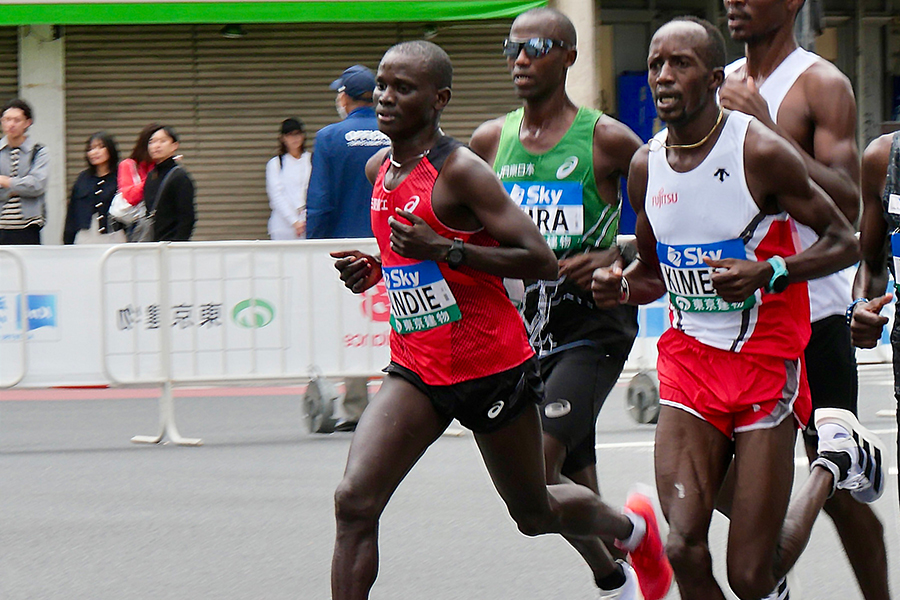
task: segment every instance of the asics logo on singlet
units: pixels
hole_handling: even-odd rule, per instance
[[[563,399],[549,404],[544,408],[544,412],[547,418],[559,418],[568,414],[571,412],[571,404],[568,400]]]
[[[574,171],[578,164],[578,156],[569,156],[558,169],[556,173],[556,178],[561,180],[566,178]]]
[[[503,409],[505,405],[504,401],[500,400],[493,404],[490,408],[487,413],[487,417],[490,419],[495,419],[500,414]]]
[[[679,267],[681,266],[682,258],[682,253],[672,247],[669,247],[667,253],[667,258],[674,266]]]
[[[658,192],[651,197],[651,204],[656,207],[661,207],[665,205],[674,204],[678,202],[678,195],[676,191],[675,193],[669,192],[668,193],[661,187]]]
[[[404,211],[412,213],[414,212],[420,201],[420,197],[417,195],[415,195],[410,197],[410,198],[404,207]]]

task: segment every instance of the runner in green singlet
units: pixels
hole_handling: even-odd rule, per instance
[[[504,49],[517,94],[524,107],[481,125],[473,135],[469,146],[492,166],[515,202],[532,218],[560,261],[558,280],[526,280],[521,311],[532,346],[540,358],[546,393],[541,409],[547,482],[571,480],[598,492],[595,446],[596,419],[605,400],[620,375],[637,332],[636,307],[596,308],[590,292],[591,273],[598,267],[610,265],[621,258],[616,243],[619,217],[619,183],[641,141],[628,127],[596,110],[576,106],[565,92],[567,70],[576,58],[574,26],[564,14],[552,9],[540,8],[521,14],[514,22]],[[622,573],[600,540],[567,538],[590,566],[599,588],[610,590]],[[633,562],[645,598],[663,597],[671,579],[671,570],[654,559],[644,570],[640,560]],[[644,496],[635,495],[625,507],[631,511]]]

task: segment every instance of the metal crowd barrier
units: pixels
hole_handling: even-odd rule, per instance
[[[8,247],[0,247],[0,292],[6,292],[0,300],[4,305],[0,307],[3,311],[3,316],[0,320],[0,341],[6,341],[7,336],[12,338],[14,350],[8,352],[9,345],[0,343],[0,389],[14,387],[22,381],[27,373],[28,363],[26,348],[28,333],[28,305],[25,264],[20,254]],[[16,297],[15,305],[5,306],[9,292]],[[7,287],[11,281],[16,283],[14,287]],[[10,318],[15,319],[14,323],[7,322]]]

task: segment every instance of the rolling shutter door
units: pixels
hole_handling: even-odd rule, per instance
[[[359,63],[375,69],[384,50],[399,40],[421,39],[426,24],[302,24],[244,25],[249,35],[237,40],[220,37],[218,25],[95,27],[67,27],[66,70],[68,185],[84,167],[84,142],[91,133],[104,128],[117,137],[121,158],[127,157],[142,126],[154,121],[172,125],[180,132],[184,166],[192,173],[197,185],[198,221],[193,240],[265,239],[269,209],[265,189],[265,163],[276,153],[278,128],[284,117],[299,116],[307,125],[310,149],[316,130],[338,119],[334,106],[334,94],[327,86],[349,65]],[[439,24],[435,41],[449,53],[454,64],[454,96],[443,118],[443,131],[466,142],[477,125],[518,105],[500,48],[510,24],[509,20]]]
[[[18,27],[0,27],[0,106],[19,95],[18,80]]]

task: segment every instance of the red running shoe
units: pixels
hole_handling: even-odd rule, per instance
[[[667,558],[659,526],[662,517],[653,489],[645,485],[636,485],[631,491],[625,504],[626,509],[643,518],[646,524],[646,531],[642,539],[635,548],[628,553],[628,557],[637,575],[641,590],[646,600],[662,600],[670,589],[673,577],[673,570]]]

